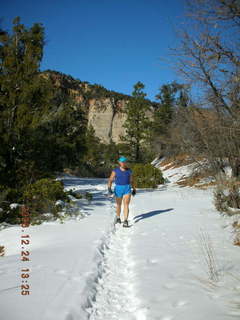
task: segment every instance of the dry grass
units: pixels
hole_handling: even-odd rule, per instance
[[[207,165],[201,165],[201,163],[199,163],[205,159],[201,157],[199,157],[195,159],[191,158],[189,155],[184,153],[185,154],[180,154],[176,156],[172,156],[164,159],[161,163],[161,170],[163,171],[174,168],[179,168],[179,167],[191,164],[196,164],[196,166],[193,172],[188,176],[182,176],[182,178],[176,182],[179,186],[183,187],[190,186],[188,187],[193,187],[201,189],[206,189],[211,186],[213,186],[217,183],[214,180],[205,182],[201,180],[211,177],[213,177],[212,171],[210,169]]]
[[[228,179],[228,180],[224,179],[219,180],[216,188],[214,192],[214,201],[216,209],[222,214],[232,217],[235,221],[232,223],[233,231],[232,230],[233,236],[233,244],[240,247],[240,189],[240,182],[234,178]]]
[[[216,191],[215,189],[214,196],[214,200],[216,209],[220,212],[227,215],[232,216],[238,214],[240,214],[240,181],[236,180],[235,178],[227,179],[222,179],[218,181]]]
[[[237,235],[234,240],[233,244],[239,246],[240,246],[240,235]]]
[[[191,186],[195,186],[198,183],[200,182],[201,178],[194,176],[195,177],[189,176],[191,177],[185,177],[179,181],[175,182],[179,185],[183,187],[188,186],[193,187]]]
[[[162,171],[167,170],[173,168],[174,168],[174,163],[171,163],[167,165],[162,169]]]
[[[210,280],[214,282],[218,282],[219,280],[219,275],[216,257],[215,251],[210,237],[207,231],[202,229],[201,228],[199,235],[200,246],[202,251],[205,264],[207,273],[209,277],[209,281]]]
[[[234,229],[235,236],[234,240],[233,244],[234,242],[234,245],[240,246],[240,222],[238,221],[234,221],[232,225]]]
[[[5,254],[5,247],[4,246],[0,246],[0,256],[4,256]]]
[[[203,190],[208,189],[208,188],[216,185],[216,181],[210,181],[212,182],[205,183],[198,185],[194,186],[197,188]]]
[[[203,179],[209,178],[211,175],[211,171],[210,173],[207,169],[206,171],[202,170],[201,171],[195,172],[194,172],[189,176],[177,181],[177,184],[183,187],[188,186],[197,188],[202,189],[207,189],[207,188],[216,184],[216,181],[212,181],[204,183],[205,182],[201,183]]]
[[[161,162],[161,167],[165,167],[161,170],[166,170],[171,168],[175,168],[190,164],[194,162],[194,160],[193,159],[188,156],[190,155],[184,154],[179,154],[174,156],[168,157]]]

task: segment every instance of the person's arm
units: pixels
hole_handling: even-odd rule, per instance
[[[108,190],[111,189],[112,184],[115,178],[116,173],[114,172],[116,171],[112,171],[112,172],[108,180]]]

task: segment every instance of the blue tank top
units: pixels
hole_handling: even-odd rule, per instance
[[[116,173],[115,180],[115,184],[118,185],[125,185],[130,184],[130,176],[132,173],[132,171],[129,167],[128,169],[123,171],[123,170],[119,169],[121,168],[119,167],[116,168],[112,170]]]

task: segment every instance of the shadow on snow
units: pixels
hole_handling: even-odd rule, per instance
[[[156,215],[168,212],[174,210],[173,208],[169,208],[169,209],[162,210],[158,210],[150,211],[149,212],[138,215],[133,218],[135,220],[135,224],[136,223],[143,219],[149,218]]]
[[[106,204],[106,200],[107,198],[105,193],[107,189],[107,180],[104,178],[84,178],[78,177],[72,176],[74,177],[65,177],[61,178],[62,182],[64,183],[64,187],[72,187],[76,193],[81,194],[86,192],[90,192],[91,193],[93,198],[91,202],[89,202],[85,199],[78,199],[75,201],[77,205],[83,209],[85,211],[93,211],[95,206],[105,206]],[[102,190],[99,190],[97,186],[102,185],[106,187]]]

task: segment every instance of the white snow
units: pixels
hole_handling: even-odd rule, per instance
[[[45,222],[41,225],[27,227],[23,233],[21,226],[13,226],[0,231],[0,244],[5,246],[5,256],[0,258],[0,320],[7,320],[120,320],[203,320],[208,319],[215,320],[240,319],[240,279],[239,272],[240,254],[239,247],[233,245],[230,220],[220,215],[215,209],[212,202],[212,190],[199,190],[187,187],[181,188],[174,183],[177,177],[187,173],[186,167],[163,171],[170,182],[155,189],[138,189],[135,197],[131,199],[129,216],[130,228],[124,228],[120,225],[114,225],[115,209],[114,198],[107,198],[107,179],[79,178],[66,175],[62,176],[66,190],[73,189],[80,192],[93,192],[93,201],[89,204],[86,199],[75,200],[81,212],[85,212],[85,216],[79,220],[74,216],[62,224],[58,222]],[[21,268],[30,268],[28,283],[30,287],[30,296],[21,296]],[[29,251],[30,262],[21,261],[21,234],[30,235],[30,244],[23,249]],[[211,280],[213,275],[218,281]]]
[[[57,200],[55,203],[56,207],[57,206],[65,207],[65,202],[61,200]]]
[[[18,203],[12,203],[11,205],[10,203],[10,208],[13,209],[17,208],[19,205]]]
[[[162,161],[155,162],[151,164],[153,164],[158,168],[159,168],[162,170],[163,174],[167,181],[167,183],[172,182],[170,183],[175,183],[189,176],[193,169],[195,168],[196,164],[197,163],[193,163],[179,167],[172,167],[168,168],[169,165],[164,165],[166,166],[161,165],[161,164]]]

